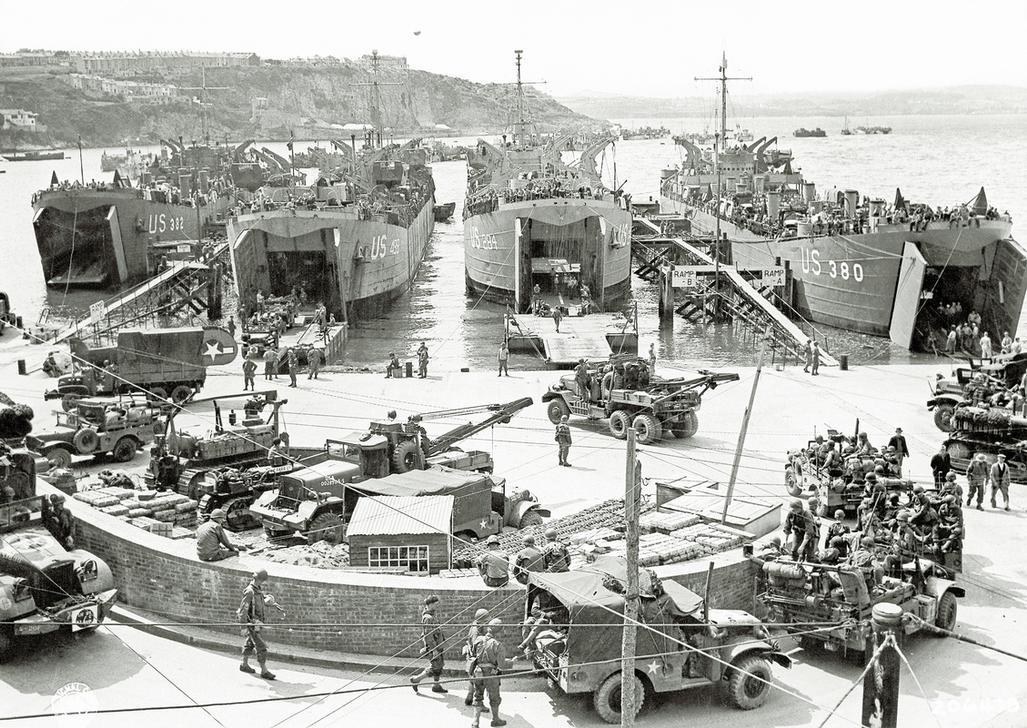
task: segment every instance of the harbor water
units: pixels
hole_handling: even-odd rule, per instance
[[[850,125],[870,123],[893,126],[892,134],[840,136],[841,118],[740,118],[733,120],[759,137],[779,135],[778,147],[793,149],[796,166],[822,191],[850,188],[891,201],[898,186],[906,199],[950,207],[969,201],[983,184],[991,204],[1013,216],[1014,230],[1027,213],[1027,180],[1022,173],[1027,161],[1027,115],[961,116],[911,116],[850,119]],[[465,366],[478,369],[493,367],[503,329],[503,307],[464,293],[462,211],[466,165],[461,161],[433,164],[438,201],[458,203],[452,222],[438,224],[420,271],[410,290],[396,300],[387,316],[356,322],[351,332],[346,361],[355,366],[381,366],[391,352],[410,357],[421,341],[427,342],[434,367],[450,371]],[[110,292],[46,289],[32,232],[31,192],[46,186],[55,170],[60,179],[79,179],[80,157],[75,148],[61,161],[1,163],[0,182],[0,290],[7,291],[17,312],[32,323],[45,303],[59,310],[81,310]],[[639,312],[640,351],[655,343],[659,359],[678,366],[753,364],[757,354],[753,336],[729,325],[691,324],[680,319],[661,329],[656,313],[657,290],[636,278],[632,287]],[[684,150],[667,140],[621,141],[600,159],[604,180],[621,185],[637,199],[657,194],[660,169],[681,161]],[[850,362],[907,362],[918,357],[893,347],[884,339],[828,330],[827,346],[833,354],[848,354]],[[701,130],[711,122],[697,119],[620,119],[625,127],[665,125],[675,133]],[[80,160],[85,179],[108,179],[111,173],[100,173],[101,149],[85,149]],[[790,132],[799,126],[825,128],[828,138],[793,138]],[[538,368],[539,362],[524,354],[513,359],[513,366]],[[285,155],[284,142],[266,145]],[[473,143],[473,139],[455,139],[447,143]]]

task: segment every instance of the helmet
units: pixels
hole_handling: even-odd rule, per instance
[[[548,528],[544,534],[546,539],[551,541],[557,539],[558,535],[556,530],[552,528]]]
[[[872,482],[876,482],[878,476],[874,473],[868,473],[864,476],[865,481]]]
[[[923,486],[922,485],[918,485],[914,487],[914,493],[921,494],[925,492],[925,490]]]
[[[946,480],[954,482],[955,480],[956,482],[957,477],[956,473],[953,471],[949,471],[946,475]]]
[[[527,546],[530,545],[532,546],[535,545],[535,539],[531,534],[523,536],[522,543]]]
[[[474,617],[474,621],[480,621],[486,617],[487,617],[489,613],[486,609],[481,608],[476,611]]]
[[[909,512],[904,510],[899,512],[896,516],[897,520],[905,522],[909,520]]]
[[[560,419],[561,423],[564,423],[568,421],[568,419],[567,415],[562,415]]]
[[[499,545],[500,543],[498,536],[492,535],[487,539],[486,544],[490,546],[495,545]]]
[[[216,520],[227,519],[227,514],[225,510],[221,508],[215,508],[210,514],[210,520]]]
[[[789,503],[789,508],[794,511],[802,511],[804,507],[803,503],[801,499],[794,499]]]
[[[942,499],[942,503],[948,504],[952,504],[956,501],[955,496],[951,494],[947,494]]]
[[[488,626],[491,627],[495,627],[502,626],[502,621],[498,618],[493,618],[488,622]]]

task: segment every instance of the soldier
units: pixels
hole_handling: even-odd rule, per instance
[[[257,366],[253,359],[247,357],[244,361],[242,368],[244,379],[244,391],[251,390],[251,391],[255,390],[255,373],[257,369]]]
[[[308,352],[308,379],[318,379],[318,375],[323,362],[323,350],[317,347],[312,347]]]
[[[44,524],[53,537],[66,549],[71,550],[75,548],[73,535],[74,531],[74,519],[70,512],[64,507],[65,497],[60,494],[52,494],[49,499],[50,510]]]
[[[290,347],[287,351],[287,358],[288,372],[290,379],[290,383],[288,386],[293,388],[297,387],[297,374],[299,370],[299,365],[298,354],[294,348]]]
[[[530,534],[524,536],[522,540],[523,547],[518,553],[515,558],[514,569],[514,574],[517,581],[523,584],[527,584],[528,580],[528,572],[540,572],[544,570],[544,557],[542,552],[536,547],[534,537]]]
[[[278,359],[278,351],[272,346],[268,346],[263,356],[264,364],[264,372],[265,380],[278,379],[276,367]]]
[[[544,559],[545,570],[549,572],[569,572],[570,558],[567,545],[559,539],[555,529],[546,529],[545,536],[547,543],[543,553]]]
[[[951,494],[955,496],[961,506],[962,502],[963,490],[957,481],[957,476],[955,472],[951,471],[945,475],[943,484],[941,488],[941,495]]]
[[[464,705],[471,706],[473,703],[477,679],[472,673],[474,656],[477,652],[478,642],[484,639],[486,628],[486,620],[488,616],[488,610],[481,608],[475,611],[474,620],[468,629],[468,635],[462,651],[466,659],[466,668],[470,679]]]
[[[803,370],[805,373],[809,373],[812,362],[812,340],[808,339],[805,345],[804,349],[805,365]]]
[[[505,586],[509,579],[509,563],[507,555],[499,549],[500,543],[499,538],[494,535],[489,537],[486,543],[487,551],[478,558],[477,566],[486,586],[495,587]]]
[[[849,527],[844,524],[845,514],[845,510],[839,509],[834,512],[834,520],[828,528],[827,534],[825,539],[826,543],[830,545],[832,541],[835,537],[841,537],[850,532]]]
[[[226,511],[220,508],[215,508],[211,513],[208,521],[198,527],[195,534],[197,542],[196,548],[198,558],[202,561],[211,562],[221,560],[237,555],[247,547],[240,545],[233,545],[226,535],[223,527],[227,519]]]
[[[475,714],[472,724],[473,728],[478,728],[481,714],[484,710],[484,696],[487,691],[492,715],[491,726],[498,728],[507,724],[499,716],[499,706],[501,702],[501,671],[507,667],[507,663],[504,646],[497,636],[501,623],[497,618],[489,621],[485,639],[481,642],[474,660],[474,670],[481,675],[475,694]]]
[[[990,474],[990,469],[983,453],[978,453],[971,461],[967,469],[966,474],[969,488],[966,505],[970,507],[976,493],[976,506],[977,510],[983,510],[982,506],[986,482]]]
[[[423,340],[417,350],[418,366],[418,378],[426,378],[429,359],[429,353],[425,342]]]
[[[791,537],[792,546],[791,553],[793,560],[799,560],[812,562],[816,561],[819,534],[815,523],[811,514],[805,510],[803,502],[799,499],[791,500],[789,513],[786,517],[784,525],[784,533],[786,537]]]
[[[252,580],[244,590],[240,606],[237,612],[242,628],[242,632],[247,638],[243,648],[242,661],[239,667],[240,671],[248,673],[256,672],[249,664],[249,657],[255,653],[260,669],[260,677],[269,680],[274,680],[276,676],[268,670],[266,664],[267,646],[261,634],[265,619],[265,605],[273,604],[274,600],[272,595],[263,593],[263,587],[268,578],[267,572],[262,569],[253,574]]]
[[[559,306],[554,306],[552,316],[554,321],[556,333],[560,333],[560,323],[563,317],[562,311]]]
[[[498,355],[498,364],[499,372],[497,376],[509,376],[508,369],[509,349],[507,341],[505,339],[501,344]]]
[[[989,474],[989,479],[991,486],[991,508],[997,508],[996,499],[997,491],[1001,493],[1004,501],[1004,510],[1009,512],[1009,496],[1010,474],[1009,468],[1006,462],[1006,455],[1000,452],[997,456],[997,462],[991,466]]]
[[[575,382],[577,386],[579,396],[585,401],[589,401],[589,383],[590,377],[588,367],[583,357],[575,367]]]
[[[951,468],[951,459],[946,447],[942,445],[938,453],[932,456],[930,463],[936,487],[941,489],[947,474]]]
[[[390,353],[390,360],[387,366],[386,373],[386,378],[400,378],[402,368],[396,353]]]
[[[555,434],[555,440],[558,444],[559,452],[558,450],[559,465],[570,467],[567,458],[572,441],[570,428],[567,423],[569,417],[562,415],[560,423],[556,425]]]
[[[286,455],[284,451],[284,442],[282,438],[275,438],[272,442],[271,446],[268,450],[267,455],[268,464],[273,466],[283,464],[286,460]]]
[[[415,693],[419,692],[417,684],[430,675],[433,679],[432,693],[445,693],[449,692],[439,683],[444,666],[444,636],[435,612],[440,601],[438,596],[433,594],[425,598],[421,621],[422,627],[422,645],[420,655],[429,660],[429,665],[420,673],[410,678],[410,682]]]

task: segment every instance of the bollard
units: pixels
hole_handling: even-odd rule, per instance
[[[17,362],[17,370],[19,375],[27,375],[26,361],[23,359],[19,359]]]
[[[406,378],[413,378],[413,367],[412,362],[409,361],[405,363],[405,374]]]
[[[838,357],[840,371],[848,371],[848,355],[843,354]]]
[[[23,318],[21,315],[17,315],[15,319],[17,329],[24,329],[23,322]]]

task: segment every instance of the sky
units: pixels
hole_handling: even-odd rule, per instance
[[[412,67],[482,82],[506,82],[514,78],[513,49],[523,49],[525,80],[547,82],[539,89],[554,96],[605,94],[674,97],[713,94],[710,85],[694,81],[694,77],[716,75],[722,50],[727,53],[729,74],[753,77],[753,81],[733,84],[733,95],[819,91],[858,93],[876,90],[980,84],[1027,86],[1027,0],[934,1],[908,0],[809,1],[661,0],[514,1],[460,0],[270,4],[221,0],[179,0],[156,4],[130,0],[49,0],[44,6],[3,0],[0,12],[0,51],[10,52],[21,47],[75,50],[247,50],[268,58],[322,55],[354,58],[370,51],[406,56]]]

